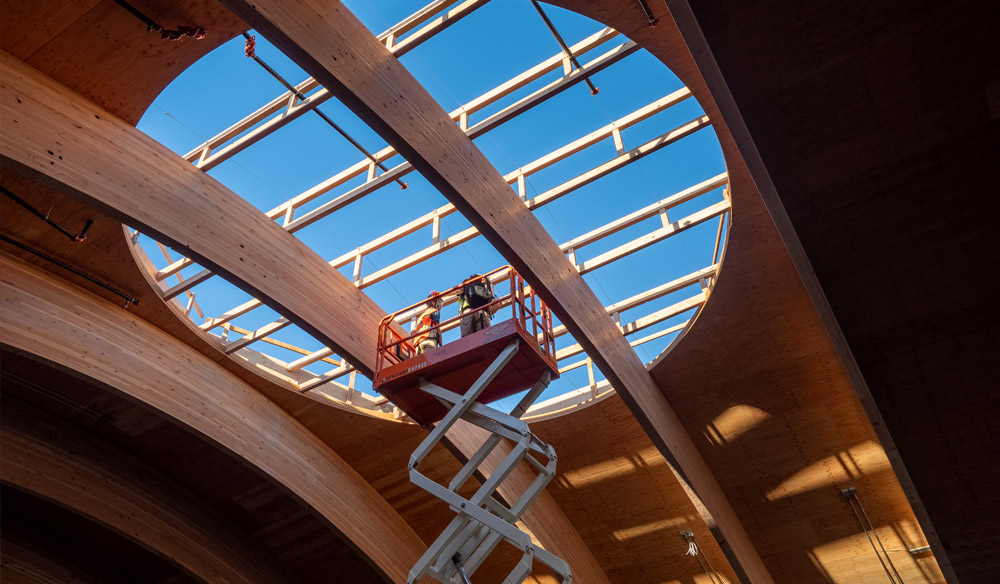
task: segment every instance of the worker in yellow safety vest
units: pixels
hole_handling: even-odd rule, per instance
[[[421,354],[428,350],[438,347],[441,343],[441,338],[440,329],[436,328],[440,321],[440,310],[443,305],[443,300],[439,296],[438,291],[431,291],[428,296],[427,307],[421,312],[413,329],[411,332],[415,333],[425,331],[414,338],[414,343],[416,347],[416,355]]]
[[[463,284],[458,296],[459,306],[459,312],[462,316],[460,327],[462,337],[490,327],[492,315],[498,310],[496,305],[487,306],[494,300],[494,293],[493,286],[488,277],[473,273]]]

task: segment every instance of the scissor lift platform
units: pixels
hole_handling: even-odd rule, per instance
[[[538,343],[517,319],[511,318],[485,329],[380,370],[373,387],[418,423],[425,425],[440,421],[448,410],[439,400],[422,390],[420,384],[421,378],[431,380],[437,385],[460,394],[464,393],[515,338],[521,339],[517,351],[509,362],[479,396],[478,402],[487,404],[531,388],[547,370],[553,378],[558,376],[556,363],[552,357],[543,353]]]
[[[520,584],[531,574],[535,560],[547,565],[566,584],[573,580],[566,562],[533,543],[529,535],[517,528],[516,523],[556,473],[555,449],[532,434],[522,417],[558,372],[550,311],[509,265],[487,275],[493,282],[510,281],[510,293],[470,312],[406,335],[396,322],[436,304],[436,300],[453,300],[463,286],[432,296],[427,300],[384,318],[380,326],[374,388],[430,432],[413,453],[408,466],[411,481],[447,503],[456,516],[412,568],[406,583],[414,584],[429,575],[441,583],[471,584],[470,578],[502,541],[522,551],[522,558],[503,582],[507,584]],[[490,434],[446,486],[421,473],[420,464],[460,419],[480,427]],[[434,349],[415,355],[414,344],[427,337],[428,332],[456,326],[461,318],[483,310],[492,314],[508,310],[513,317]],[[504,481],[523,463],[535,469],[529,485],[514,490],[520,495],[499,496]],[[485,405],[523,391],[527,392],[508,414]],[[473,496],[466,498],[458,493],[473,475],[484,478]],[[507,439],[507,451],[498,464],[486,461]]]

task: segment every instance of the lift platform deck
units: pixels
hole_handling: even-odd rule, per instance
[[[477,401],[484,403],[490,403],[528,389],[547,371],[557,376],[557,368],[553,357],[542,352],[539,344],[517,319],[510,318],[485,329],[380,370],[373,387],[419,423],[425,425],[440,420],[447,411],[446,407],[420,388],[420,378],[433,379],[435,384],[458,393],[464,393],[514,338],[520,338],[521,342],[512,360],[485,389]]]
[[[505,266],[481,277],[491,281],[497,292],[493,301],[471,312],[442,321],[437,326],[405,335],[395,323],[401,315],[415,314],[437,298],[446,304],[456,300],[462,289],[460,285],[388,316],[381,322],[375,379],[372,386],[418,423],[425,425],[439,421],[448,409],[420,387],[421,379],[432,380],[440,387],[460,393],[472,385],[502,351],[516,338],[521,340],[512,359],[486,387],[476,401],[490,403],[528,389],[548,371],[551,379],[558,377],[551,313],[512,268]],[[479,311],[493,312],[492,326],[417,355],[413,348],[418,335],[436,329],[440,332],[459,326],[460,318]],[[509,283],[509,293],[498,294],[505,283]]]

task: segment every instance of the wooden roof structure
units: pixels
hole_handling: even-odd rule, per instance
[[[569,562],[577,582],[709,582],[679,533],[690,530],[710,565],[730,582],[879,582],[888,576],[841,490],[852,486],[905,582],[980,582],[1000,568],[995,413],[1000,314],[992,297],[997,238],[987,222],[996,210],[997,63],[988,61],[986,4],[971,0],[918,12],[892,0],[847,10],[839,3],[758,7],[731,1],[653,3],[654,28],[637,1],[558,0],[553,3],[612,26],[672,69],[704,108],[725,153],[733,217],[725,255],[703,308],[679,342],[647,370],[573,265],[456,123],[343,6],[331,1],[149,0],[134,3],[163,22],[196,22],[213,33],[202,41],[163,42],[113,0],[75,2],[4,0],[0,5],[0,167],[3,186],[67,224],[96,220],[85,244],[72,244],[5,197],[0,200],[0,233],[68,263],[140,300],[124,311],[116,294],[5,242],[0,243],[2,565],[13,581],[286,582],[404,582],[407,570],[450,517],[439,502],[408,483],[405,462],[425,430],[302,392],[200,331],[163,292],[122,223],[156,237],[236,284],[327,344],[361,373],[371,372],[380,309],[361,289],[264,214],[133,126],[158,93],[196,59],[252,26],[266,36],[403,154],[527,278],[617,389],[617,394],[531,426],[560,453],[558,477],[522,521],[540,543]],[[475,446],[471,427],[424,461],[424,472],[452,475]],[[479,572],[484,582],[507,573],[514,555],[499,553]],[[145,558],[115,576],[106,565],[127,556]]]

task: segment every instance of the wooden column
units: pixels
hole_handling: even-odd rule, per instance
[[[247,536],[226,523],[178,485],[138,460],[105,442],[66,424],[55,424],[24,408],[4,404],[0,436],[4,456],[0,467],[0,480],[81,514],[122,534],[206,582],[217,581],[251,584],[264,583],[289,584],[295,580],[280,563]]]
[[[673,411],[639,359],[591,291],[535,217],[525,207],[498,172],[434,99],[341,3],[306,0],[292,4],[278,0],[224,0],[227,5],[331,91],[412,163],[433,185],[463,213],[519,272],[523,273],[591,356],[642,424],[682,482],[689,484],[697,504],[739,575],[763,584],[772,581],[758,554],[718,484]]]
[[[281,408],[194,349],[122,310],[50,275],[0,253],[0,341],[12,348],[34,354],[92,379],[158,411],[211,440],[281,484],[326,520],[371,561],[374,567],[394,582],[404,582],[409,569],[426,548],[413,531],[376,491],[342,459]]]

